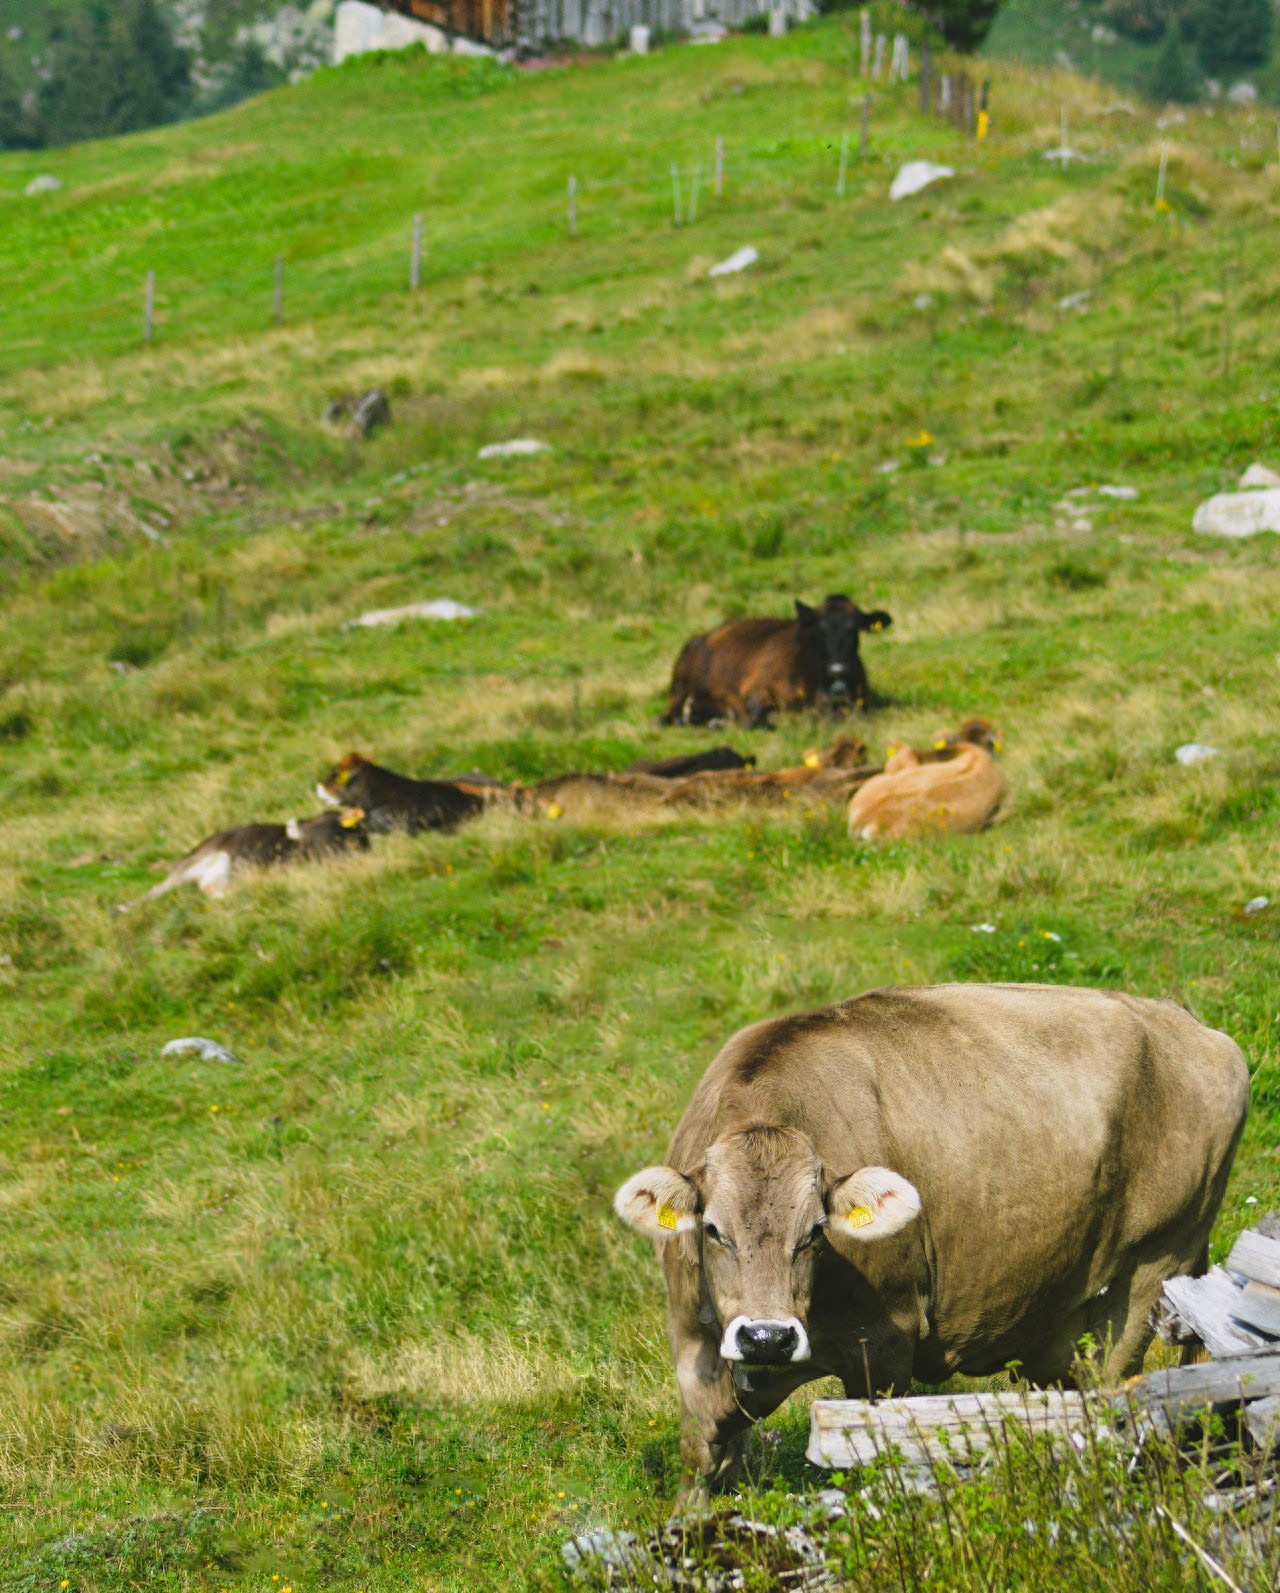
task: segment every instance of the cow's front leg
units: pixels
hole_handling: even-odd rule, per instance
[[[684,1472],[676,1509],[696,1507],[712,1494],[734,1489],[741,1475],[751,1428],[781,1405],[794,1390],[822,1373],[807,1363],[797,1367],[750,1371],[739,1369],[721,1359],[716,1348],[703,1342],[682,1357],[676,1371],[681,1400],[681,1453]]]

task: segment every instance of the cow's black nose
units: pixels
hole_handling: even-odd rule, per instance
[[[790,1362],[798,1344],[798,1336],[794,1326],[775,1322],[743,1323],[738,1331],[737,1340],[743,1361],[755,1365],[778,1365]]]

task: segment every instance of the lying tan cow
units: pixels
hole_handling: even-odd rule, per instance
[[[733,1037],[703,1076],[671,1142],[666,1162],[627,1179],[614,1199],[618,1215],[656,1243],[667,1279],[669,1336],[681,1402],[685,1484],[731,1485],[739,1468],[744,1432],[807,1381],[834,1374],[851,1398],[905,1391],[911,1378],[939,1384],[954,1373],[989,1376],[1016,1359],[1035,1384],[1070,1381],[1077,1343],[1086,1332],[1107,1350],[1105,1372],[1114,1380],[1139,1371],[1152,1331],[1147,1319],[1165,1277],[1205,1270],[1207,1243],[1246,1116],[1250,1076],[1237,1044],[1173,1003],[1106,991],[1035,985],[952,986],[877,990],[824,1010],[755,1024]]]
[[[1007,780],[993,757],[998,738],[987,720],[968,720],[956,735],[939,738],[928,752],[918,753],[903,745],[895,745],[882,773],[864,782],[849,801],[848,832],[853,839],[887,841],[904,839],[932,833],[970,833],[989,823],[1007,792]]]

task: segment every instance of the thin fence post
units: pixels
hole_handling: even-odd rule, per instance
[[[696,222],[697,206],[698,202],[701,172],[700,165],[694,165],[691,184],[691,194],[688,219],[690,226]]]
[[[859,148],[858,153],[860,159],[865,155],[867,150],[869,137],[869,120],[871,104],[871,96],[869,92],[864,95],[863,99]]]
[[[413,291],[417,291],[421,284],[421,266],[423,231],[423,218],[421,214],[416,214],[414,220],[413,239],[411,261],[410,286]]]
[[[570,237],[576,237],[576,175],[570,175],[568,181],[568,224]]]
[[[845,191],[849,137],[848,129],[844,129],[842,136],[839,170],[836,191],[838,197],[844,197]]]
[[[149,343],[153,341],[154,335],[155,303],[155,289],[156,279],[154,271],[148,271],[146,278],[145,291],[144,330],[145,341]]]
[[[277,327],[283,324],[283,288],[284,264],[282,255],[276,254],[274,265],[274,322]]]
[[[680,183],[678,165],[673,163],[671,167],[671,174],[673,189],[673,201],[674,225],[679,228],[682,224]]]
[[[715,143],[715,165],[714,188],[715,197],[720,198],[723,190],[723,169],[724,141],[722,135],[717,135]]]

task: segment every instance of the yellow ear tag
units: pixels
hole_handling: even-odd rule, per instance
[[[879,621],[874,621],[871,627],[872,632],[877,632],[883,629],[883,622]]]
[[[851,1208],[847,1215],[846,1220],[849,1226],[855,1228],[865,1226],[873,1222],[875,1214],[872,1209],[864,1205],[859,1204]]]
[[[821,756],[819,752],[815,751],[810,751],[804,755],[803,762],[804,766],[811,769],[815,769],[821,767]]]
[[[334,783],[340,787],[345,787],[351,780],[354,772],[351,768],[341,772],[336,778]]]
[[[341,827],[350,829],[358,826],[365,816],[364,811],[357,808],[345,809],[340,820]]]
[[[673,1208],[666,1204],[661,1204],[658,1209],[656,1221],[660,1227],[673,1231],[677,1230],[679,1222],[679,1215]]]
[[[549,803],[545,811],[548,818],[555,820],[562,816],[564,810],[559,804],[553,801]]]
[[[946,738],[940,738],[935,740],[934,745],[935,750],[945,750],[948,744]]]

